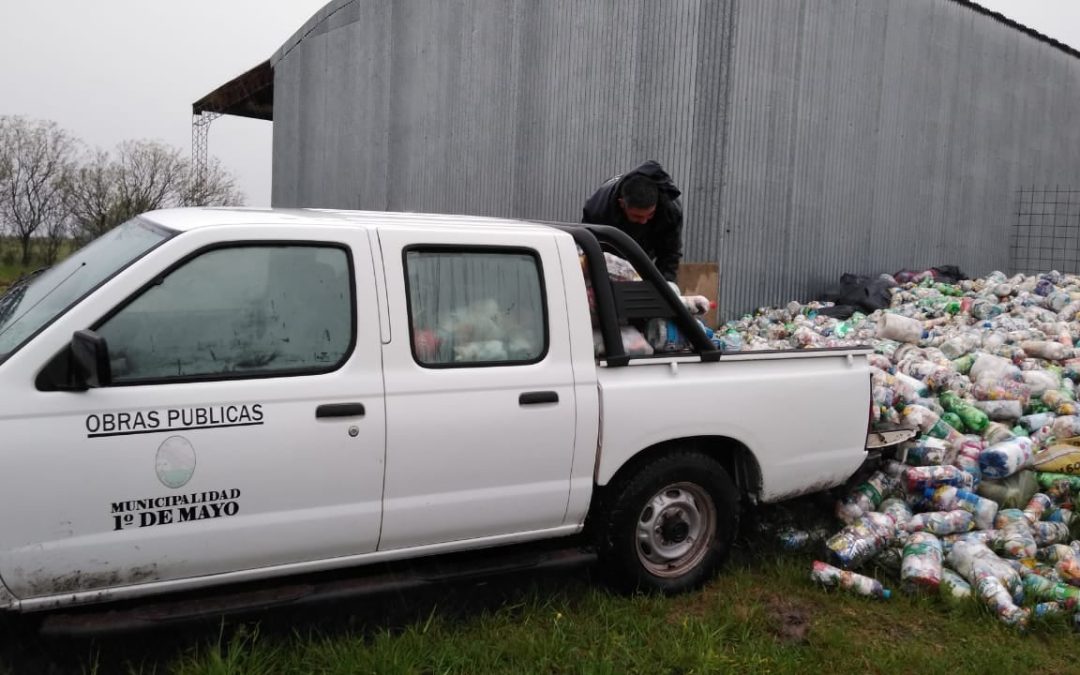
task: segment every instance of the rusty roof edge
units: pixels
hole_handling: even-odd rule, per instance
[[[203,112],[216,112],[224,114],[240,114],[229,110],[236,107],[253,98],[261,91],[273,86],[273,74],[270,61],[266,60],[241,74],[222,84],[192,104],[192,112],[197,115]]]
[[[955,3],[966,6],[977,12],[1029,35],[1074,57],[1080,58],[1080,50],[1072,47],[1006,16],[981,5],[972,0],[950,0]]]
[[[271,68],[286,56],[305,38],[317,29],[322,24],[339,11],[352,4],[358,0],[332,0],[315,14],[280,47],[270,58]]]

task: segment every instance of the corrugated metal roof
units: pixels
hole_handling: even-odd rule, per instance
[[[1080,129],[1072,120],[1080,106],[1080,72],[1075,51],[971,2],[960,0],[589,0],[446,0],[433,4],[383,0],[339,0],[329,5],[275,56],[274,204],[470,213],[556,220],[576,219],[584,199],[604,179],[652,157],[664,164],[684,192],[686,260],[720,262],[723,311],[729,315],[759,305],[813,297],[843,272],[871,273],[955,263],[971,274],[1006,267],[1016,191],[1021,185],[1080,184],[1080,159],[1068,150],[1080,143]]]
[[[268,98],[266,91],[243,94],[253,100],[246,102],[242,100],[238,101],[229,109],[208,104],[208,99],[228,90],[236,90],[236,85],[245,76],[241,76],[231,81],[223,84],[199,101],[194,104],[196,114],[200,112],[200,108],[228,114],[266,119],[272,119],[272,93]],[[282,59],[305,38],[315,32],[338,26],[344,21],[329,27],[328,23],[343,9],[355,4],[358,0],[333,0],[308,20],[272,55],[267,64],[261,64],[251,70],[254,71],[266,65],[272,66]],[[1080,58],[1080,51],[1034,29],[970,0],[946,0],[964,6],[1022,32],[1038,40],[1054,47],[1076,58]],[[257,102],[254,97],[261,96]]]

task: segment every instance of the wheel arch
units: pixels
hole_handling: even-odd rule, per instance
[[[744,444],[736,439],[725,436],[694,436],[667,440],[650,446],[643,449],[625,461],[604,485],[597,485],[597,492],[602,493],[610,486],[620,483],[625,477],[635,474],[642,466],[658,456],[673,450],[696,451],[717,460],[726,471],[738,490],[740,496],[755,495],[759,493],[762,487],[762,476],[759,462],[751,450]]]

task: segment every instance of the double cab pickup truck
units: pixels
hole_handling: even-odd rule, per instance
[[[151,212],[125,223],[53,266],[15,282],[0,300],[0,607],[22,612],[167,593],[543,540],[585,541],[617,585],[667,594],[693,588],[714,574],[733,541],[741,503],[774,502],[842,484],[864,464],[871,393],[866,349],[721,353],[636,243],[614,228],[447,215],[334,211],[200,208]],[[624,347],[622,330],[655,319],[671,322],[687,340],[683,351],[636,355]],[[641,280],[613,281],[605,269],[605,251],[631,262]]]

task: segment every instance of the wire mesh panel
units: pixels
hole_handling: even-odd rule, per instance
[[[1021,188],[1017,194],[1016,224],[1013,230],[1010,246],[1010,258],[1012,271],[1030,274],[1055,270],[1066,273],[1080,273],[1080,189],[1058,186],[1050,187],[1032,187]]]

